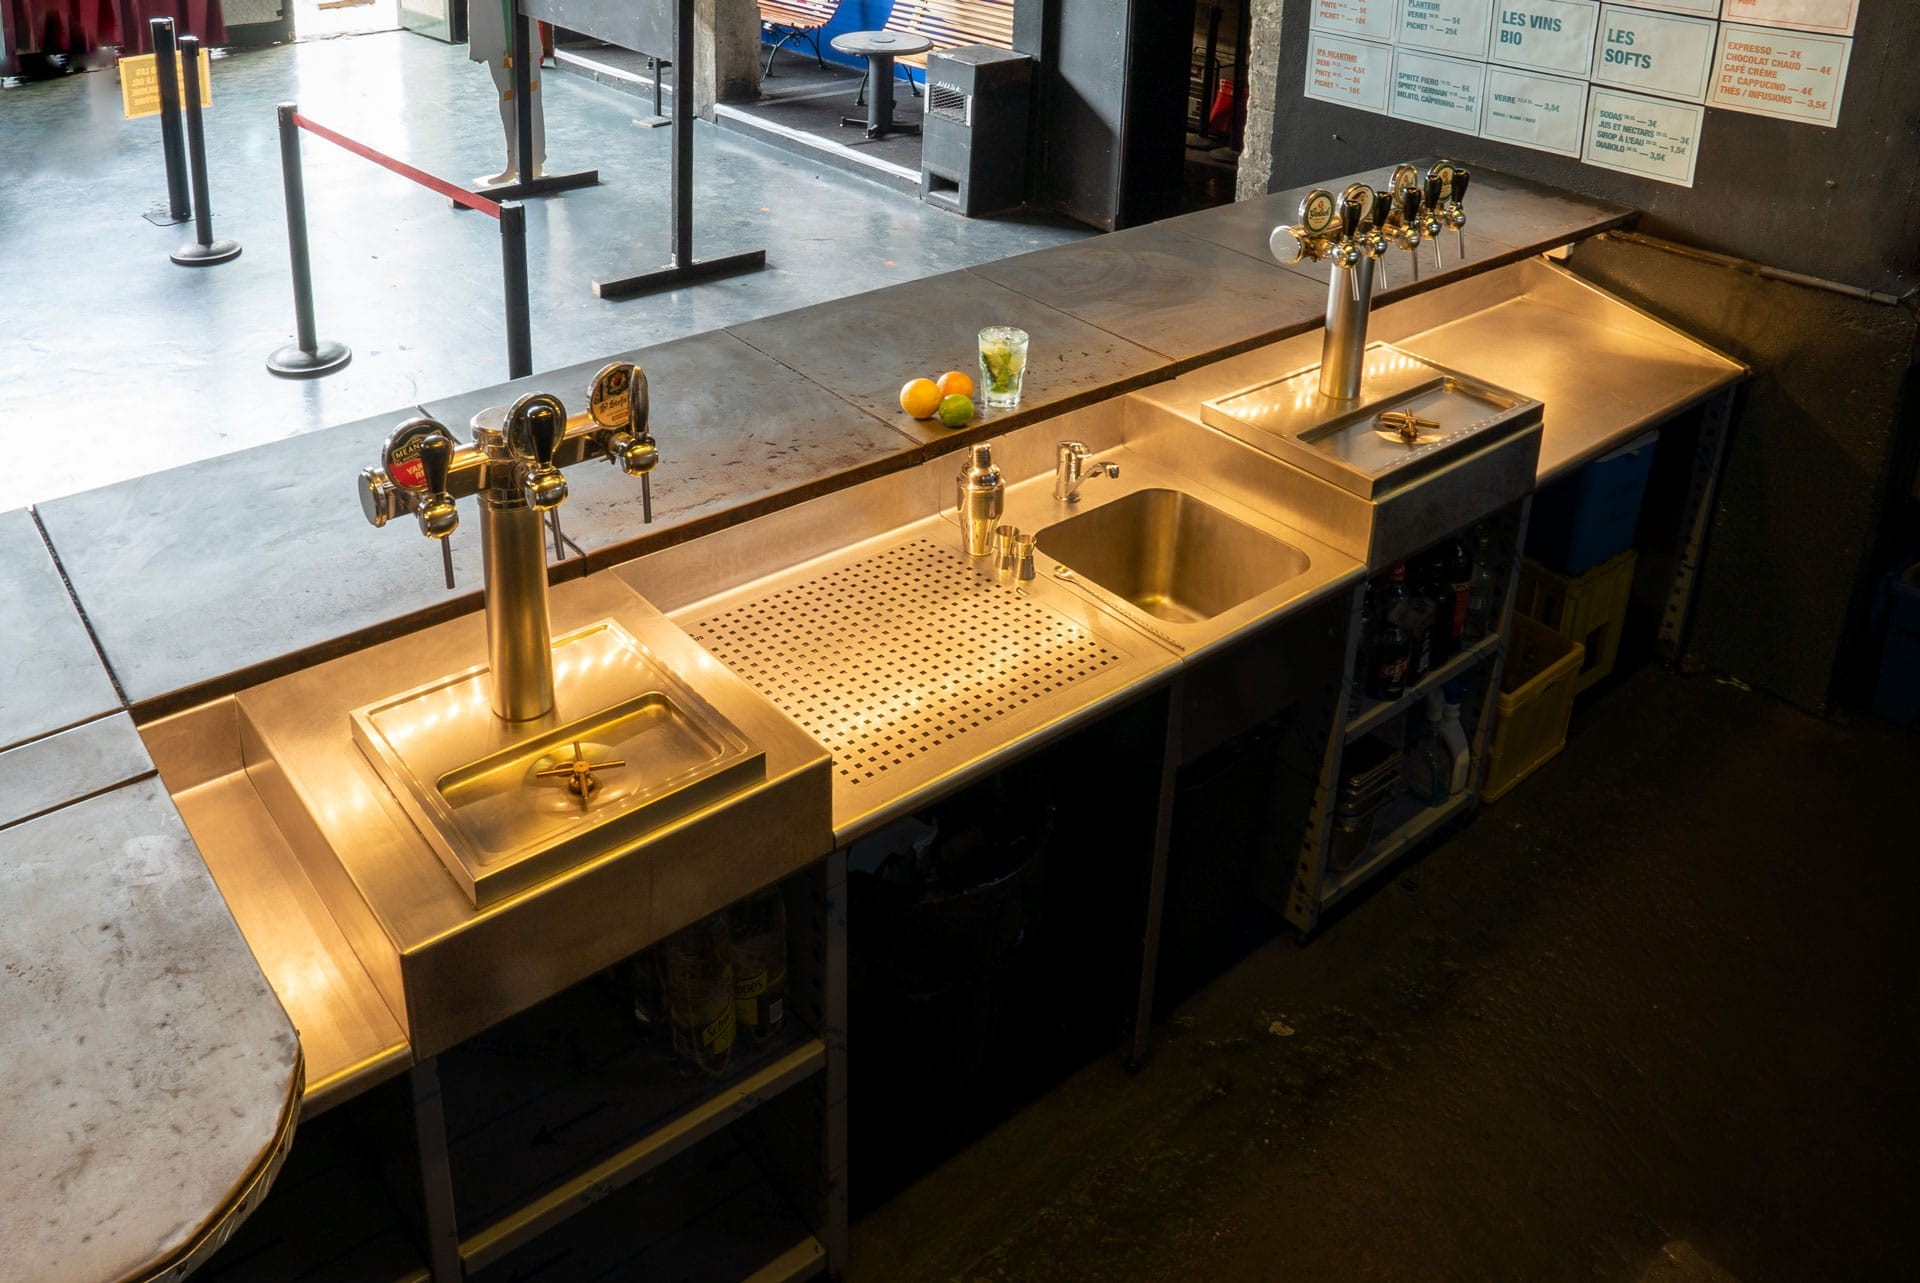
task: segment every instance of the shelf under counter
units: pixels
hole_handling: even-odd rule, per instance
[[[824,1042],[795,1018],[763,1046],[739,1045],[725,1073],[711,1079],[682,1070],[668,1050],[637,1035],[625,996],[603,979],[584,983],[442,1055],[439,1068],[450,1136],[449,1155],[459,1176],[454,1185],[462,1262],[469,1271],[485,1269],[531,1240],[642,1177],[825,1068]],[[601,1138],[569,1145],[569,1132]]]
[[[1366,883],[1447,820],[1462,812],[1478,798],[1476,790],[1469,788],[1451,797],[1439,807],[1426,806],[1405,792],[1382,808],[1380,815],[1387,828],[1385,836],[1374,841],[1363,858],[1347,870],[1329,871],[1321,886],[1319,904],[1323,911]]]
[[[1489,634],[1453,656],[1408,686],[1404,693],[1395,699],[1374,701],[1350,718],[1346,724],[1344,742],[1350,744],[1409,708],[1430,692],[1463,675],[1498,651],[1501,643],[1500,634]]]

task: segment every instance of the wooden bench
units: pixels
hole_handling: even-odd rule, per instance
[[[1012,49],[1015,0],[897,0],[882,30],[922,35],[934,43],[926,53],[899,56],[895,66],[916,67],[924,72],[929,55],[949,49],[972,45],[987,45],[1003,49]],[[913,95],[920,96],[918,85],[909,74],[908,83]],[[855,104],[864,103],[865,77]]]
[[[928,55],[952,48],[973,45],[986,45],[1004,49],[1012,49],[1015,0],[898,0],[884,27],[888,30],[917,33],[933,41],[933,46],[929,53],[900,57],[898,63],[924,69]]]
[[[781,49],[794,40],[803,38],[814,47],[817,63],[825,70],[818,39],[818,32],[835,18],[842,0],[757,0],[764,40],[773,36],[774,44],[767,57],[764,75],[771,77],[774,58]]]

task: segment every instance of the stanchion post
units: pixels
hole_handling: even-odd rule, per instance
[[[531,350],[525,218],[525,207],[517,202],[501,203],[499,221],[502,247],[505,312],[510,378],[524,377],[533,374]]]
[[[191,215],[182,128],[173,18],[150,19],[150,30],[154,51],[160,103],[162,141],[168,188],[168,211],[173,222],[185,222]]]
[[[187,142],[191,167],[196,239],[174,251],[170,256],[174,263],[190,266],[207,266],[231,260],[240,254],[241,248],[234,240],[213,238],[200,85],[200,51],[198,38],[189,34],[178,41],[184,71]]]
[[[351,358],[351,351],[342,343],[318,341],[315,331],[300,141],[296,104],[280,103],[277,112],[290,259],[296,314],[297,341],[277,350],[267,358],[267,368],[276,375],[299,378],[317,377],[344,366]]]

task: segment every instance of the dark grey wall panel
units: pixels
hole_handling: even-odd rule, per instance
[[[1042,64],[1038,106],[1042,140],[1040,204],[1103,230],[1113,230],[1117,222],[1120,185],[1120,133],[1125,104],[1128,0],[1050,0],[1043,22],[1048,59]]]
[[[1727,671],[1817,712],[1858,694],[1850,681],[1866,670],[1864,611],[1875,569],[1870,558],[1888,502],[1905,483],[1892,466],[1903,424],[1902,390],[1915,352],[1916,322],[1908,310],[1742,273],[1631,242],[1603,239],[1579,244],[1569,262],[1575,272],[1750,364],[1755,370],[1728,453],[1698,594],[1690,651],[1712,668]]]
[[[1451,156],[1641,208],[1649,215],[1640,227],[1649,233],[1812,275],[1897,295],[1920,285],[1920,73],[1920,16],[1907,0],[1871,0],[1863,5],[1837,129],[1708,108],[1693,189],[1689,189],[1581,164],[1574,160],[1309,100],[1302,96],[1310,0],[1284,0],[1270,192],[1425,153]]]

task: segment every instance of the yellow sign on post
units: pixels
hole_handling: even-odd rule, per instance
[[[133,119],[159,114],[161,110],[156,54],[121,56],[118,66],[125,119]],[[211,104],[210,58],[204,52],[198,59],[200,98],[203,107]],[[183,108],[186,100],[184,59],[176,56],[176,77],[179,89],[179,99]]]

